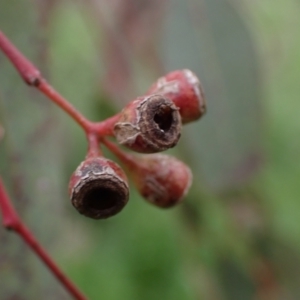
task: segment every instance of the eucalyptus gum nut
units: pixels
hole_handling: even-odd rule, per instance
[[[164,76],[160,78],[152,85],[147,94],[159,93],[169,98],[179,109],[183,124],[198,120],[206,111],[206,102],[203,88],[200,81],[194,73],[188,69],[184,69],[171,72]]]
[[[69,192],[72,204],[78,212],[88,217],[95,219],[102,219],[110,217],[120,212],[128,202],[129,196],[129,190],[126,176],[122,169],[114,162],[103,157],[92,157],[94,158],[89,158],[82,162],[71,177],[69,185]]]
[[[177,108],[171,100],[159,94],[155,94],[138,98],[127,105],[123,110],[118,121],[114,127],[114,134],[119,144],[121,144],[137,152],[146,153],[152,153],[164,151],[175,146],[180,138],[181,132],[181,118]]]
[[[192,180],[192,173],[190,169],[186,164],[172,156],[161,154],[150,154],[136,157],[137,162],[131,170],[133,180],[139,192],[147,201],[156,206],[163,208],[173,207],[181,202],[191,186]]]

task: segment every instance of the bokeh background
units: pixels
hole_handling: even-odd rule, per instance
[[[183,204],[171,210],[161,210],[145,202],[131,185],[130,203],[119,215],[104,221],[89,220],[75,212],[68,199],[67,188],[69,176],[85,157],[86,143],[82,130],[66,115],[37,91],[25,85],[4,55],[0,53],[0,123],[6,135],[0,142],[0,171],[18,212],[60,266],[90,299],[117,300],[149,299],[194,300],[300,299],[300,120],[299,116],[300,106],[300,5],[298,0],[65,0],[11,0],[0,2],[0,28],[40,69],[53,86],[88,117],[95,121],[112,115],[135,97],[144,93],[157,78],[173,69],[190,68],[199,76],[205,89],[208,107],[207,113],[200,121],[185,126],[180,144],[169,153],[180,158],[191,166],[194,174],[194,183]],[[0,228],[0,299],[71,299],[45,267],[16,235]]]

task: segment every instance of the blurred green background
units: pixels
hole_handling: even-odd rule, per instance
[[[174,69],[189,68],[199,76],[206,93],[208,112],[200,121],[186,126],[179,144],[171,153],[190,165],[194,174],[194,183],[184,203],[174,209],[161,210],[146,203],[131,186],[130,202],[120,214],[108,220],[100,221],[89,220],[75,212],[68,199],[67,188],[69,176],[85,157],[86,141],[81,129],[67,116],[37,91],[25,85],[4,55],[0,53],[0,124],[5,130],[5,137],[0,143],[0,171],[18,212],[61,267],[90,299],[208,300],[231,299],[300,299],[300,162],[300,119],[298,115],[300,87],[300,16],[300,3],[295,0],[102,0],[49,0],[11,1],[0,2],[0,28],[28,58],[34,62],[52,85],[91,120],[101,120],[120,110],[131,99],[144,93],[158,77]],[[16,235],[0,228],[0,299],[71,299],[45,267]]]

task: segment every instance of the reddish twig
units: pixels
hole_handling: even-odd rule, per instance
[[[28,228],[27,228],[18,215],[13,206],[10,200],[0,177],[0,210],[2,213],[3,220],[2,221],[5,228],[12,230],[19,234],[26,243],[45,264],[53,274],[61,283],[66,289],[74,298],[74,299],[83,300],[87,299],[82,293],[67,277],[59,268],[47,253],[44,248],[40,245]]]
[[[118,122],[119,118],[120,118],[120,114],[117,114],[100,122],[92,123],[91,126],[90,130],[96,134],[100,139],[105,136],[113,136],[113,129],[116,122]]]
[[[38,69],[15,47],[4,34],[0,30],[0,48],[13,64],[25,82],[29,85],[35,87],[55,103],[78,123],[86,133],[89,145],[89,153],[99,153],[98,144],[94,141],[98,141],[100,137],[108,135],[113,135],[113,127],[119,117],[118,114],[101,122],[92,122],[85,117],[70,103],[55,90],[43,77]]]
[[[33,86],[37,88],[42,92],[50,99],[54,102],[67,113],[83,128],[87,130],[89,129],[89,121],[78,111],[65,99],[57,92],[52,88],[42,76],[39,70],[17,49],[0,30],[0,48],[6,55],[15,67],[23,79],[28,85]]]
[[[98,145],[99,143],[99,141],[97,135],[93,133],[90,133],[88,136],[88,151],[86,157],[86,158],[97,157],[101,156],[102,155],[102,151],[100,150]]]
[[[91,122],[84,117],[78,110],[63,97],[50,85],[48,84],[46,80],[41,77],[38,82],[40,82],[36,86],[39,90],[45,94],[48,98],[54,102],[62,109],[74,119],[87,133],[89,131],[91,126]]]
[[[113,153],[116,157],[130,169],[133,168],[140,166],[139,162],[131,155],[123,151],[115,144],[106,139],[102,139],[102,143]]]

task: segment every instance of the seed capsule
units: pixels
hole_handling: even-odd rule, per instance
[[[199,80],[195,74],[191,71],[187,69],[170,72],[170,73],[158,79],[152,86],[147,93],[148,94],[159,93],[165,96],[174,102],[174,103],[179,109],[183,124],[194,121],[200,118],[206,111],[206,103],[203,89]]]
[[[181,161],[172,156],[160,154],[139,156],[135,158],[136,163],[131,168],[131,175],[132,173],[134,183],[141,194],[147,201],[161,208],[168,208],[180,203],[190,188],[192,180],[192,174],[188,166]]]
[[[177,108],[172,101],[159,94],[155,94],[137,98],[137,99],[131,102],[124,108],[118,121],[114,127],[114,134],[118,142],[137,152],[146,153],[151,153],[163,151],[173,147],[176,145],[180,137],[181,131],[181,118]]]
[[[69,192],[72,204],[81,214],[94,219],[102,219],[110,217],[120,212],[128,202],[129,194],[129,190],[126,176],[122,169],[114,162],[103,157],[92,157],[94,158],[89,158],[82,162],[71,177],[69,185]]]

